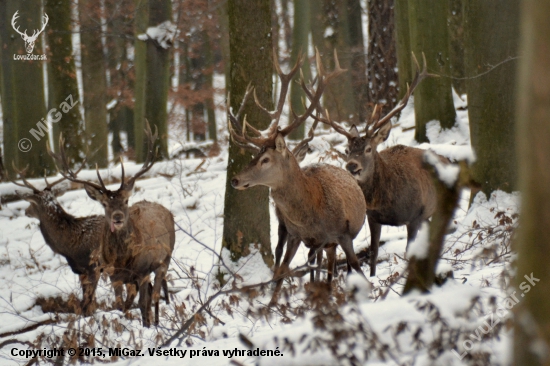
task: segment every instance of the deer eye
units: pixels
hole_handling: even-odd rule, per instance
[[[261,163],[262,165],[268,163],[270,159],[267,157],[263,159],[262,159]]]
[[[128,204],[128,200],[127,198],[124,202],[124,204],[128,205],[126,204]]]
[[[370,153],[372,151],[372,147],[368,146],[370,147],[368,147],[365,149],[365,153]]]
[[[345,150],[345,154],[349,154],[349,149],[346,148]]]

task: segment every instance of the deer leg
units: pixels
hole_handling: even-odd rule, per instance
[[[165,297],[165,301],[168,306],[170,304],[168,288],[167,282],[165,278],[163,278],[162,282],[162,286]]]
[[[376,221],[367,215],[369,227],[371,233],[370,258],[370,275],[371,277],[376,275],[376,268],[378,253],[380,236],[381,234],[381,224],[374,222]]]
[[[311,266],[315,265],[317,255],[316,254],[316,250],[313,248],[311,248],[308,253],[308,261],[310,266]],[[315,273],[316,273],[315,269],[311,268],[310,271],[310,282],[314,282],[316,280],[315,277]],[[319,265],[319,263],[317,260],[317,264]]]
[[[349,236],[345,236],[340,240],[340,245],[345,254],[348,264],[358,273],[365,277],[360,265],[359,261],[354,251],[353,246],[353,241]]]
[[[414,241],[417,235],[419,229],[422,222],[422,217],[419,217],[419,218],[411,222],[406,226],[407,228],[407,244],[406,249],[408,250],[410,243]]]
[[[115,299],[114,308],[120,310],[120,311],[124,311],[124,303],[122,297],[123,287],[123,283],[120,281],[116,281],[116,282],[111,279],[111,284],[113,288],[115,295]]]
[[[318,250],[317,253],[317,259],[316,257],[317,265],[315,279],[315,281],[320,281],[321,268],[322,264],[323,254],[323,250]]]
[[[95,292],[99,278],[94,271],[92,273],[81,275],[79,277],[83,294],[81,304],[81,310],[83,315],[88,316],[92,314],[94,310],[95,300]]]
[[[139,306],[142,317],[142,322],[144,327],[150,327],[152,314],[151,313],[151,285],[149,280],[147,276],[147,278],[143,279],[139,287]]]
[[[138,285],[137,283],[127,283],[126,286],[126,300],[124,304],[124,311],[126,311],[130,309],[137,295]]]
[[[275,273],[280,266],[280,262],[282,255],[283,250],[288,236],[288,232],[284,223],[281,219],[279,222],[278,231],[278,241],[275,252]]]
[[[336,260],[336,245],[333,246],[333,247],[325,249],[327,256],[327,282],[330,288],[333,278],[334,271]]]
[[[274,304],[277,300],[278,294],[281,288],[284,278],[279,278],[280,277],[288,272],[290,263],[295,255],[300,243],[300,238],[294,236],[290,236],[287,242],[287,247],[286,251],[285,256],[281,265],[277,270],[274,275],[273,279],[278,278],[274,291],[270,304]]]
[[[159,321],[159,310],[160,294],[161,288],[166,281],[165,279],[167,270],[166,266],[161,265],[160,267],[155,270],[155,280],[151,295],[152,301],[155,305],[155,325],[158,325]]]

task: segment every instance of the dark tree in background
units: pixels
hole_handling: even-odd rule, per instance
[[[108,144],[107,98],[107,88],[105,59],[101,39],[101,8],[99,0],[80,0],[78,4],[79,10],[81,49],[81,56],[83,91],[83,100],[86,131],[86,137],[91,152],[88,156],[88,161],[93,165],[97,164],[101,167],[106,167],[108,162]]]
[[[413,78],[411,59],[410,32],[409,21],[408,0],[394,0],[394,17],[396,41],[396,53],[398,68],[399,90],[398,97],[402,99],[407,89],[407,84],[410,84]]]
[[[409,0],[409,20],[411,48],[421,64],[423,52],[426,56],[428,71],[440,75],[450,75],[449,40],[448,22],[449,6],[448,1],[439,1],[429,2],[422,0]],[[425,79],[415,92],[415,116],[416,122],[415,139],[419,142],[428,142],[426,135],[426,124],[433,120],[439,121],[442,128],[450,128],[454,126],[456,118],[456,113],[452,97],[451,79],[447,77]]]
[[[294,1],[294,22],[292,32],[292,47],[289,65],[295,65],[300,52],[306,59],[302,66],[302,70],[305,80],[310,80],[311,76],[310,66],[307,58],[308,48],[308,42],[310,30],[310,0],[303,1]],[[290,100],[292,108],[296,114],[301,114],[305,111],[303,103],[305,99],[305,94],[298,82],[299,78],[299,74],[297,74],[290,86]],[[301,139],[304,137],[305,125],[304,123],[289,134],[289,139]],[[292,118],[291,114],[288,118]]]
[[[231,99],[231,109],[238,110],[248,84],[252,82],[260,102],[269,109],[273,107],[272,96],[272,78],[273,72],[271,26],[271,10],[269,1],[260,1],[246,2],[238,0],[228,0],[231,71],[230,91]],[[230,143],[227,172],[224,214],[223,247],[229,249],[234,261],[249,254],[249,245],[253,243],[258,244],[265,263],[270,267],[273,263],[270,240],[270,225],[268,188],[258,186],[245,191],[238,191],[230,186],[231,178],[245,167],[251,161],[251,154]],[[244,111],[250,124],[259,129],[266,129],[270,122],[269,117],[254,104],[252,97],[245,107]]]
[[[477,158],[472,170],[473,178],[481,185],[481,189],[488,195],[493,190],[500,189],[510,192],[516,188],[516,164],[514,119],[515,103],[515,71],[518,64],[514,61],[501,63],[518,55],[519,25],[519,3],[513,0],[503,1],[490,0],[484,1],[464,0],[464,13],[466,46],[465,53],[467,81],[468,102],[471,142]]]
[[[450,55],[452,82],[453,87],[458,94],[461,95],[466,93],[465,64],[464,54],[465,48],[463,13],[464,0],[449,0],[450,8],[449,21],[450,51]]]
[[[72,45],[71,8],[71,0],[45,0],[44,5],[44,11],[51,15],[45,32],[49,49],[48,58],[48,111],[52,108],[60,109],[60,105],[64,102],[70,103],[71,98],[75,103],[80,100],[77,81],[76,70]],[[73,164],[83,161],[84,153],[84,143],[85,129],[78,104],[66,112],[64,111],[60,120],[53,124],[54,140],[56,146],[60,132],[65,139],[64,146],[69,162]]]
[[[48,139],[47,123],[43,122],[47,113],[45,102],[43,74],[43,61],[33,61],[13,60],[14,55],[26,55],[25,44],[21,36],[11,26],[12,16],[18,11],[19,18],[15,21],[22,33],[27,28],[27,34],[32,35],[33,30],[41,30],[43,23],[43,11],[40,0],[2,0],[0,4],[0,57],[1,61],[0,74],[1,87],[0,92],[2,104],[4,155],[5,165],[13,178],[12,161],[20,168],[29,167],[27,176],[42,176],[45,172],[49,174],[55,171],[52,161],[46,152],[46,143]],[[33,147],[27,152],[23,152],[18,148],[18,144],[22,138],[29,139]],[[43,53],[40,36],[35,43],[33,53],[38,55]],[[33,128],[38,141],[30,132]],[[29,146],[26,142],[23,147]]]
[[[367,66],[362,25],[363,24],[362,15],[363,11],[360,0],[347,0],[348,4],[347,10],[348,12],[349,34],[350,50],[350,68],[349,72],[351,77],[354,97],[358,120],[361,123],[366,121],[369,115],[370,110],[368,107],[369,97],[368,95]]]
[[[394,0],[369,0],[367,12],[369,19],[368,65],[367,69],[368,79],[368,99],[370,103],[370,112],[375,104],[383,104],[382,113],[386,114],[395,106],[398,95],[398,84],[396,46],[394,27]]]
[[[522,193],[520,223],[515,242],[515,248],[518,253],[515,285],[519,287],[522,283],[530,288],[514,307],[514,347],[513,366],[549,365],[548,345],[550,341],[550,303],[547,298],[550,291],[550,278],[545,258],[550,257],[550,211],[547,206],[550,201],[550,127],[550,23],[547,18],[550,13],[550,0],[523,0],[521,8],[521,31],[519,68],[516,129],[517,128],[517,151],[519,163],[519,187]],[[534,288],[524,276],[537,278]],[[509,86],[514,84],[514,78],[508,78]],[[502,6],[498,6],[505,13],[509,12]],[[526,287],[520,287],[521,291],[526,292]],[[512,4],[505,3],[513,8]]]

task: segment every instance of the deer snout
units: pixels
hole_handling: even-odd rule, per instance
[[[362,169],[360,169],[358,163],[354,161],[351,161],[346,164],[346,168],[351,174],[355,175],[359,174]]]
[[[111,232],[113,232],[116,230],[120,230],[124,225],[124,218],[125,218],[124,214],[120,211],[115,211],[111,216],[111,222],[110,224]]]
[[[237,189],[242,190],[249,188],[249,183],[243,185],[241,180],[235,177],[231,180],[231,183],[232,187]]]

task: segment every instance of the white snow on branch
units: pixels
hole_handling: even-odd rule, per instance
[[[166,49],[172,46],[174,38],[175,38],[179,31],[177,29],[176,25],[170,21],[166,21],[154,27],[148,27],[146,33],[138,35],[138,39],[144,41],[149,40],[153,40],[157,42],[160,46]]]
[[[409,244],[407,251],[407,258],[415,257],[418,259],[423,259],[427,258],[429,246],[429,225],[427,222],[423,222],[421,227],[417,234],[415,240]]]
[[[458,178],[458,176],[460,169],[458,165],[448,163],[450,164],[443,163],[440,159],[440,157],[433,152],[428,149],[424,154],[424,161],[434,167],[438,175],[438,179],[442,182],[448,186],[446,187],[452,188]]]

